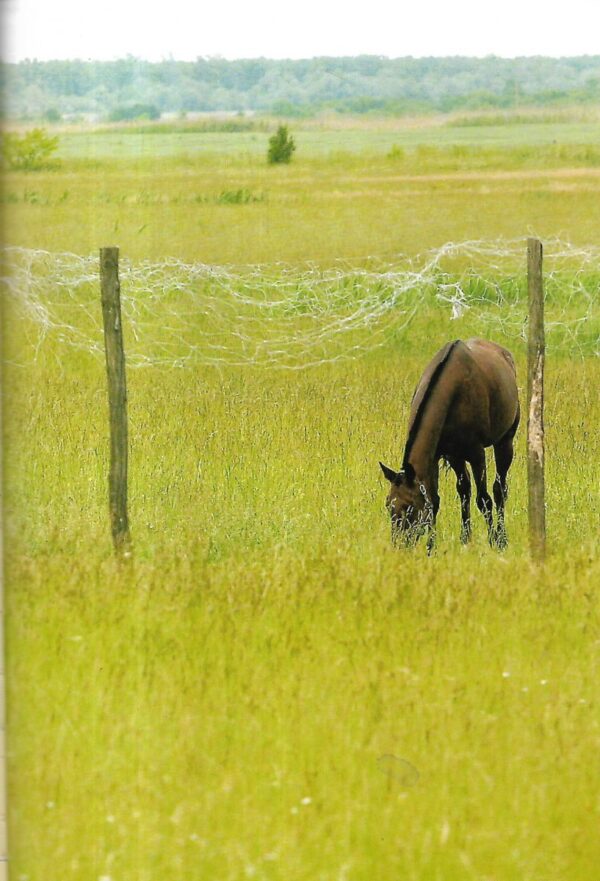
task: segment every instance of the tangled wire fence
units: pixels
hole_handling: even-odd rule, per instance
[[[183,262],[176,259],[135,263],[121,259],[122,304],[129,366],[244,365],[297,369],[317,364],[356,357],[389,341],[419,319],[441,311],[462,336],[461,323],[507,339],[525,337],[526,315],[525,239],[450,243],[413,259],[401,258],[386,264],[369,257],[356,267],[339,260],[334,266],[267,264],[238,267]],[[12,306],[30,326],[29,340],[35,353],[50,335],[65,345],[103,356],[102,322],[99,304],[98,257],[12,247],[5,248],[3,282]],[[600,281],[600,248],[576,247],[560,240],[545,242],[545,289],[548,348],[568,345],[571,352],[600,356],[599,297]]]

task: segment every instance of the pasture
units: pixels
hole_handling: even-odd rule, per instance
[[[214,326],[193,303],[219,307],[219,291],[203,279],[193,299],[182,285],[144,311],[135,301],[125,310],[140,326],[125,325],[125,348],[139,359],[129,370],[132,565],[119,567],[113,560],[107,519],[107,413],[104,364],[93,349],[101,319],[92,312],[96,281],[84,281],[66,301],[54,278],[40,288],[61,319],[41,334],[39,314],[4,296],[4,459],[11,876],[22,881],[139,881],[254,878],[269,881],[365,881],[369,878],[450,881],[588,881],[598,864],[599,632],[598,494],[600,475],[597,269],[588,264],[573,295],[574,262],[552,282],[548,304],[547,447],[548,559],[544,570],[531,566],[527,552],[525,431],[519,430],[507,509],[508,551],[490,551],[478,511],[471,546],[459,546],[459,506],[450,474],[442,474],[437,553],[393,551],[378,460],[400,466],[411,394],[426,360],[448,339],[490,333],[515,353],[521,390],[525,379],[523,260],[487,258],[488,289],[456,318],[429,279],[384,314],[386,333],[374,340],[383,319],[367,320],[389,298],[381,277],[342,278],[339,309],[328,313],[328,287],[305,287],[310,272],[380,269],[452,241],[535,235],[589,245],[600,220],[600,178],[587,129],[554,146],[550,125],[533,144],[530,127],[506,127],[505,142],[474,126],[466,154],[453,143],[432,143],[432,127],[413,128],[406,141],[374,124],[352,150],[343,148],[343,133],[308,131],[314,147],[301,148],[288,168],[267,168],[260,150],[247,148],[248,133],[229,135],[220,154],[170,134],[69,134],[57,171],[6,175],[3,196],[8,245],[93,256],[100,245],[117,244],[131,264],[165,268],[166,259],[216,264],[231,290],[257,291],[288,292],[274,323],[258,319],[253,300],[240,313],[243,335],[225,308]],[[259,353],[275,351],[279,333],[297,342],[293,361],[265,362]],[[341,331],[367,291],[372,307],[346,337]],[[472,257],[461,251],[448,269],[464,280]],[[310,334],[322,319],[334,331],[315,348]],[[228,353],[209,364],[207,338]]]

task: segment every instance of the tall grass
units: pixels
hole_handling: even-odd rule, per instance
[[[121,571],[112,561],[107,524],[104,376],[101,363],[47,343],[33,366],[9,368],[6,495],[11,837],[14,871],[29,878],[68,877],[146,878],[203,876],[224,878],[405,877],[588,878],[596,861],[597,790],[589,775],[597,749],[597,514],[593,489],[599,480],[597,362],[552,362],[547,390],[549,562],[543,572],[530,567],[527,556],[524,433],[520,432],[508,513],[511,546],[503,557],[489,550],[479,519],[470,549],[458,543],[459,511],[451,477],[443,475],[438,554],[392,551],[377,460],[400,461],[410,393],[424,358],[392,348],[351,365],[330,365],[295,375],[232,370],[177,373],[151,369],[130,372],[131,502],[135,562]],[[405,762],[418,772],[418,781],[395,770]],[[424,354],[431,346],[421,330],[414,343]]]
[[[504,555],[490,550],[478,512],[471,547],[459,545],[459,508],[450,474],[442,473],[439,549],[435,556],[392,550],[378,460],[400,464],[411,392],[427,358],[447,339],[477,331],[472,314],[459,326],[433,307],[403,336],[361,359],[293,372],[196,366],[185,371],[153,367],[129,371],[133,563],[119,568],[112,558],[106,511],[107,420],[103,363],[50,335],[35,349],[29,322],[5,302],[4,432],[10,830],[12,874],[21,881],[110,879],[116,881],[256,878],[280,881],[387,879],[589,881],[600,860],[596,767],[598,744],[598,485],[600,477],[598,359],[572,356],[564,339],[549,359],[546,420],[549,558],[543,570],[531,566],[527,553],[524,430],[519,431],[507,513],[510,546]],[[346,214],[337,194],[341,168],[297,163],[271,185],[265,203],[192,207],[93,202],[94,195],[184,191],[180,168],[131,177],[126,166],[107,168],[99,178],[71,168],[36,179],[36,189],[51,200],[69,184],[66,202],[11,204],[9,235],[29,246],[88,252],[112,233],[131,256],[233,254],[229,236],[241,243],[236,259],[246,259],[263,234],[262,254],[310,257],[317,241],[326,260],[393,241],[385,229],[401,216],[432,241],[454,222],[454,239],[466,231],[459,209],[471,203],[462,191],[431,201],[433,189],[399,195],[352,168],[353,211]],[[538,198],[574,238],[586,236],[586,221],[565,209],[563,195],[520,190],[528,211]],[[472,204],[479,233],[498,229],[498,213],[516,206],[504,189]],[[214,167],[214,193],[246,187],[262,192],[262,170]],[[155,223],[147,240],[131,232],[143,220]],[[512,339],[522,387],[525,350]],[[199,237],[198,217],[217,226]],[[263,226],[249,243],[249,223]]]

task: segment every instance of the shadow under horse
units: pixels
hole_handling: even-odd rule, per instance
[[[471,535],[470,505],[471,483],[466,464],[471,466],[476,489],[476,504],[486,520],[490,545],[503,549],[507,544],[504,510],[508,493],[507,475],[513,459],[513,440],[520,421],[520,412],[514,359],[508,350],[490,341],[474,338],[447,343],[428,364],[418,384],[412,400],[408,434],[402,468],[397,472],[380,463],[390,488],[386,503],[391,516],[393,541],[413,544],[426,530],[428,534],[427,548],[431,552],[435,543],[435,525],[440,503],[438,491],[439,461],[443,458],[456,473],[456,486],[461,504],[461,541],[467,543]],[[497,526],[494,526],[492,500],[487,490],[485,447],[494,448],[496,476],[493,486],[493,495],[497,510]]]

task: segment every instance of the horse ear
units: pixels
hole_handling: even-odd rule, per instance
[[[415,471],[413,467],[410,463],[406,462],[403,467],[403,472],[406,482],[409,486],[413,484],[416,476]]]
[[[391,469],[386,466],[380,461],[380,466],[384,475],[389,482],[393,484],[398,480],[398,474]]]

